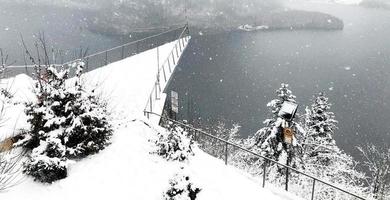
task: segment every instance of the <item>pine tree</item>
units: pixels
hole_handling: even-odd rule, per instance
[[[252,144],[252,150],[256,151],[265,157],[273,159],[280,162],[284,164],[288,164],[293,167],[300,167],[300,145],[298,141],[296,141],[300,138],[295,136],[302,134],[303,130],[300,125],[296,122],[294,120],[290,122],[278,116],[280,110],[283,102],[287,101],[296,103],[296,98],[289,89],[287,84],[281,84],[281,88],[276,91],[278,98],[271,101],[266,105],[271,109],[272,117],[264,121],[265,127],[261,129],[250,139]],[[288,144],[284,142],[283,135],[283,128],[292,128],[295,134],[292,144]]]
[[[320,93],[314,97],[313,104],[309,107],[306,108],[306,112],[304,116],[306,134],[304,140],[304,160],[306,172],[327,181],[341,185],[357,192],[362,192],[364,189],[362,182],[364,175],[355,169],[356,163],[353,158],[345,153],[337,146],[333,136],[334,132],[337,128],[337,121],[333,112],[330,111],[331,105],[328,101],[328,99],[324,93]],[[320,187],[318,190],[317,195],[326,199],[333,198],[343,199],[343,197],[334,190],[328,187]]]
[[[317,163],[321,165],[329,165],[331,161],[329,159],[328,155],[340,151],[337,147],[334,139],[333,138],[334,131],[337,129],[337,121],[333,112],[329,111],[331,107],[331,105],[328,100],[324,93],[320,93],[314,97],[314,101],[310,108],[306,108],[305,119],[305,129],[307,130],[307,134],[305,138],[305,149],[307,157],[314,157]]]
[[[37,180],[48,183],[67,177],[67,164],[69,159],[79,159],[98,152],[109,144],[109,139],[112,133],[112,128],[108,121],[106,107],[93,92],[86,92],[81,82],[81,76],[83,68],[83,62],[76,62],[72,67],[76,68],[76,76],[73,85],[67,83],[69,75],[69,70],[63,67],[59,70],[52,66],[47,67],[45,73],[38,76],[36,87],[37,102],[27,103],[26,112],[31,128],[24,133],[24,138],[18,143],[27,149],[32,151],[28,160],[24,165],[24,172],[32,176]]]

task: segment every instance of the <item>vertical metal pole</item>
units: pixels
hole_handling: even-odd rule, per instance
[[[176,54],[179,59],[179,53],[178,52],[177,45],[175,45]]]
[[[194,134],[194,141],[197,141],[197,131],[195,129]]]
[[[108,51],[105,51],[105,65],[109,64],[108,63]]]
[[[228,163],[228,144],[229,143],[225,142],[225,165],[229,164]]]
[[[86,69],[88,72],[89,62],[89,57],[87,57],[86,60]]]
[[[155,84],[155,99],[158,100],[158,96],[157,85],[157,81]]]
[[[153,99],[152,101],[152,95],[150,95],[150,100],[149,98],[150,104],[150,112],[153,112],[153,108],[152,103]]]
[[[159,57],[159,47],[157,47],[157,70],[159,74],[159,66],[160,62]]]
[[[288,191],[288,187],[289,177],[289,168],[286,168],[286,179],[285,186],[285,190]]]
[[[265,187],[266,179],[266,170],[268,162],[267,159],[264,163],[263,168],[263,189]]]
[[[176,65],[174,54],[173,50],[172,53],[173,65]]]
[[[167,60],[168,64],[169,72],[172,73],[170,61],[169,56]]]
[[[312,191],[311,200],[314,200],[314,196],[315,186],[316,179],[313,179]]]
[[[162,65],[162,67],[164,78],[165,84],[167,81],[165,70],[165,65]]]
[[[124,46],[122,46],[121,51],[121,59],[124,59]]]

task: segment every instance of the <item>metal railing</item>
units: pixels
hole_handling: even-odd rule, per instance
[[[329,187],[356,199],[365,200],[365,198],[359,196],[339,187],[338,187],[331,183],[322,180],[306,173],[300,171],[294,168],[278,162],[278,161],[268,158],[243,147],[215,136],[202,130],[195,128],[189,125],[160,115],[156,113],[151,112],[147,112],[148,114],[155,115],[159,117],[164,120],[168,121],[180,126],[184,127],[188,130],[191,130],[190,133],[192,137],[195,141],[198,141],[199,136],[202,135],[220,142],[223,143],[224,154],[223,157],[225,165],[228,165],[229,153],[229,147],[233,147],[239,150],[250,154],[256,157],[264,160],[264,164],[262,170],[262,187],[265,187],[267,177],[266,176],[267,168],[271,163],[275,164],[280,167],[285,169],[286,173],[285,174],[285,190],[288,191],[289,181],[289,171],[302,175],[312,180],[311,190],[310,195],[310,199],[314,200],[315,198],[316,183],[321,183]]]
[[[158,34],[147,37],[134,41],[115,47],[86,56],[81,59],[85,62],[85,67],[88,71],[90,65],[94,67],[94,68],[98,68],[106,65],[140,53],[145,51],[162,45],[168,42],[174,41],[182,36],[182,32],[188,29],[187,23],[186,25],[180,27],[175,29],[166,31]],[[76,61],[71,61],[63,64],[64,65],[68,65],[73,63]]]
[[[166,43],[174,41],[181,37],[184,30],[188,30],[188,25],[186,24],[177,28],[169,30],[147,37],[134,41],[118,46],[105,50],[94,53],[90,55],[84,56],[78,59],[73,60],[66,62],[62,64],[50,64],[56,66],[69,66],[78,61],[83,60],[85,63],[85,71],[87,71],[101,67],[106,65],[123,59],[143,52],[162,45]],[[32,74],[35,65],[29,65],[28,64],[21,66],[10,66],[15,69],[19,68],[24,69],[26,74]]]
[[[144,115],[149,118],[149,112],[153,112],[155,103],[158,100],[160,100],[160,96],[162,92],[169,80],[170,75],[173,73],[173,69],[178,62],[181,54],[186,48],[189,41],[189,29],[187,25],[182,29],[181,35],[180,33],[179,37],[175,40],[177,40],[174,46],[168,55],[168,56],[159,66],[155,82],[151,91],[144,109]]]

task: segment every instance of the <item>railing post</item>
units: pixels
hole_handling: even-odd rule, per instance
[[[228,144],[229,143],[225,142],[225,165],[229,164],[228,163]]]
[[[165,84],[167,81],[165,70],[165,64],[163,64],[162,67],[164,78]]]
[[[121,51],[121,59],[124,59],[124,46],[122,46]]]
[[[169,72],[172,73],[170,61],[169,56],[167,60],[168,64]]]
[[[149,98],[150,104],[150,112],[153,112],[152,99],[152,95],[150,95],[150,100]]]
[[[158,100],[158,96],[157,85],[158,84],[156,81],[155,86],[155,99]]]
[[[109,64],[108,63],[108,51],[105,51],[105,65]]]
[[[178,41],[179,47],[180,52],[182,52],[182,46],[181,39],[180,37]]]
[[[86,71],[88,71],[89,63],[89,57],[86,58],[86,64],[85,62],[86,67]]]
[[[311,200],[314,200],[314,196],[315,186],[316,179],[313,179],[312,191]]]
[[[285,190],[288,191],[288,187],[289,177],[289,168],[286,167],[286,177],[285,186]]]
[[[172,53],[173,65],[176,65],[174,54],[173,50]]]
[[[194,141],[197,141],[197,131],[195,129],[194,134]]]
[[[266,160],[263,165],[263,183],[262,187],[264,188],[265,187],[266,179],[266,170],[268,162],[267,160]]]
[[[178,52],[177,45],[175,45],[176,54],[179,59],[179,53]]]

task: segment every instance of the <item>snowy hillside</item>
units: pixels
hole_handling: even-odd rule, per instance
[[[222,199],[226,200],[263,198],[264,199],[292,199],[287,197],[292,195],[282,192],[274,192],[261,188],[259,183],[252,179],[244,173],[230,166],[225,166],[223,162],[203,152],[198,148],[194,149],[195,155],[186,162],[169,162],[156,155],[150,153],[155,147],[154,143],[149,142],[157,137],[157,133],[167,131],[144,118],[142,112],[154,81],[157,66],[156,62],[156,48],[146,52],[109,65],[89,73],[85,75],[85,80],[90,87],[97,88],[103,98],[107,98],[112,114],[112,119],[115,129],[112,140],[112,144],[100,153],[70,164],[68,177],[52,184],[43,184],[35,182],[28,177],[20,184],[0,194],[0,199],[60,200],[71,199],[115,199],[160,200],[169,187],[169,180],[177,173],[183,173],[191,177],[191,181],[201,188],[197,199],[210,200]],[[20,75],[5,82],[13,83],[12,91],[15,95],[15,101],[22,102],[27,100],[34,101],[31,91],[32,80],[24,75]],[[23,104],[9,107],[6,111],[8,118],[7,125],[2,128],[2,137],[12,134],[14,128],[23,128],[26,124],[23,112]],[[163,58],[167,56],[174,43],[170,43],[159,48]]]

